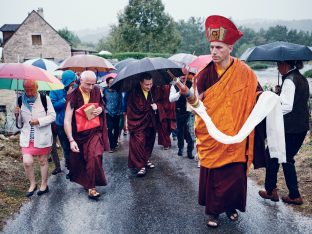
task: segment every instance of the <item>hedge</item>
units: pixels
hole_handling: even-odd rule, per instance
[[[135,52],[125,52],[121,53],[116,53],[112,55],[97,55],[99,56],[108,59],[117,59],[120,61],[129,58],[141,59],[147,57],[162,57],[167,58],[171,56],[171,54],[165,53],[153,53]]]

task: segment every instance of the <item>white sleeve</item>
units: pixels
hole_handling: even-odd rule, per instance
[[[174,86],[173,84],[170,89],[169,101],[172,103],[173,102],[179,101],[178,100],[180,97],[180,93],[176,91],[175,87]]]
[[[282,107],[282,111],[283,115],[284,115],[292,111],[293,107],[294,98],[295,94],[295,86],[292,80],[288,79],[286,79],[283,84],[280,96],[281,100]]]

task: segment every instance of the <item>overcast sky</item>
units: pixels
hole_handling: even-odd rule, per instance
[[[4,24],[19,24],[24,20],[29,12],[35,10],[39,7],[43,7],[45,19],[57,30],[66,26],[69,30],[92,29],[108,26],[117,22],[117,13],[123,10],[128,3],[128,0],[0,0],[0,27]],[[255,19],[277,19],[288,20],[311,19],[312,0],[252,0],[161,0],[165,6],[165,11],[171,15],[176,20],[187,19],[191,16],[200,17],[206,17],[213,14],[219,14],[236,20]]]

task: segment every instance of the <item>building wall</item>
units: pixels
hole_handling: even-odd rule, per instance
[[[24,62],[25,60],[38,57],[54,59],[56,61],[60,61],[66,58],[71,56],[71,49],[69,44],[44,20],[35,12],[33,11],[26,19],[16,32],[4,46],[3,49],[3,58],[5,63],[14,62]],[[37,34],[41,34],[42,45],[32,45],[32,35]]]

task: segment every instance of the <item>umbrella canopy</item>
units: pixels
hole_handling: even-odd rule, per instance
[[[97,54],[102,55],[112,55],[112,53],[108,51],[102,50]]]
[[[198,57],[196,56],[191,54],[183,53],[177,53],[179,54],[174,54],[174,55],[168,58],[168,59],[178,63],[182,65],[185,64],[183,65],[188,65],[192,62]]]
[[[71,70],[77,72],[81,72],[87,70],[91,70],[97,72],[97,71],[106,72],[107,72],[116,68],[107,60],[101,57],[93,55],[76,55],[67,59],[62,62],[58,69],[61,70]]]
[[[285,61],[296,60],[307,61],[312,60],[312,51],[307,46],[291,43],[280,41],[270,43],[254,47],[253,48],[249,48],[241,55],[240,59],[248,62],[249,61]]]
[[[132,58],[128,58],[126,59],[121,61],[115,64],[115,69],[116,67],[117,71],[121,71],[123,68],[127,66],[129,62],[138,60],[133,58]]]
[[[58,65],[54,62],[50,60],[39,58],[34,58],[36,59],[31,59],[24,62],[24,64],[32,65],[40,68],[50,72],[54,72],[58,67]]]
[[[23,84],[22,80],[36,80],[38,84],[38,90],[50,90],[63,89],[64,87],[61,81],[48,72],[40,68],[30,65],[22,63],[4,63],[0,65],[0,89],[19,90],[23,90]]]
[[[103,82],[107,80],[109,78],[113,78],[114,79],[117,75],[117,73],[110,73],[106,75],[102,78],[102,80]]]
[[[154,86],[155,85],[169,84],[172,80],[166,70],[170,70],[175,76],[179,76],[183,75],[182,70],[181,72],[181,67],[172,61],[168,59],[157,57],[159,58],[146,58],[139,60],[129,62],[129,64],[120,71],[117,76],[114,80],[111,86],[113,88],[120,91],[129,91],[139,84],[140,75],[145,72],[150,73],[153,79]]]
[[[200,69],[204,67],[212,61],[212,56],[210,55],[202,55],[197,58],[191,63],[187,66],[187,67],[190,72],[197,73]]]

